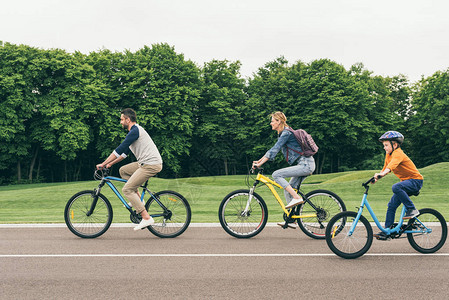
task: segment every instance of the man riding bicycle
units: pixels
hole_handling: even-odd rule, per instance
[[[96,165],[97,169],[108,168],[126,158],[130,151],[135,155],[138,161],[122,166],[119,171],[120,176],[127,181],[122,190],[124,194],[138,214],[142,215],[142,220],[133,230],[143,229],[154,224],[154,220],[147,212],[143,203],[140,199],[138,192],[138,188],[151,177],[153,177],[162,170],[162,159],[158,150],[155,144],[149,135],[137,122],[136,112],[132,108],[127,108],[121,111],[120,124],[129,131],[125,139],[110,155],[103,163]]]

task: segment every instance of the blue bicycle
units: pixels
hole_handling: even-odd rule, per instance
[[[97,189],[78,192],[72,196],[66,205],[64,215],[66,224],[70,231],[76,235],[83,238],[95,238],[105,233],[111,225],[113,217],[112,207],[109,201],[101,192],[103,185],[108,185],[129,212],[131,222],[137,224],[141,221],[141,217],[126,201],[111,181],[127,182],[127,180],[115,177],[109,176],[109,169],[95,170],[94,178],[101,181]],[[141,201],[145,203],[145,208],[153,218],[155,222],[154,225],[147,227],[150,232],[159,237],[164,238],[172,238],[178,236],[184,232],[190,224],[191,216],[191,210],[189,204],[185,198],[177,192],[171,191],[161,191],[153,194],[147,187],[148,181],[142,186]]]
[[[326,228],[325,236],[327,244],[332,251],[337,255],[344,258],[349,259],[360,257],[368,251],[373,241],[373,232],[369,221],[362,215],[364,207],[367,208],[378,228],[392,239],[401,238],[405,233],[409,242],[412,247],[419,252],[424,253],[433,253],[439,250],[445,243],[447,236],[447,225],[445,219],[438,211],[428,208],[421,209],[419,216],[411,219],[405,225],[403,219],[406,210],[403,205],[400,217],[398,224],[392,224],[392,228],[383,228],[369,204],[367,197],[370,183],[374,181],[374,177],[361,185],[366,189],[358,212],[345,211],[334,216],[329,222]],[[413,195],[416,196],[420,193]]]

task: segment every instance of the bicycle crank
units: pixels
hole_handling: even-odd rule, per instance
[[[132,211],[134,212],[130,214],[130,219],[132,223],[139,224],[141,222],[142,218],[141,216],[134,211]]]

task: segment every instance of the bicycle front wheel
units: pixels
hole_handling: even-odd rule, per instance
[[[369,250],[373,240],[373,234],[371,226],[368,221],[364,216],[360,216],[359,221],[355,227],[354,231],[350,236],[349,232],[358,213],[355,212],[344,211],[334,216],[328,223],[325,233],[326,242],[330,249],[338,256],[348,259],[353,259],[361,256]]]
[[[317,239],[325,239],[325,232],[327,224],[332,217],[341,212],[346,211],[346,208],[344,203],[339,196],[332,192],[325,190],[317,190],[307,193],[306,197],[310,203],[306,201],[307,202],[297,207],[297,214],[302,217],[297,220],[298,225],[304,233],[310,237]]]
[[[262,197],[255,193],[251,194],[253,195],[248,207],[248,203],[250,196],[250,190],[237,190],[227,195],[222,201],[219,208],[219,220],[222,227],[228,234],[237,238],[249,238],[253,237],[261,232],[267,223],[268,215],[267,207]]]
[[[191,219],[191,210],[188,201],[179,193],[172,191],[160,191],[148,200],[145,206],[147,211],[151,215],[155,222],[155,224],[147,227],[150,232],[159,237],[164,238],[173,238],[178,236],[184,232],[189,226]]]
[[[410,244],[416,251],[423,253],[433,253],[439,250],[445,243],[447,236],[447,224],[443,216],[438,211],[428,208],[420,209],[420,215],[417,217],[409,220],[407,230],[412,230],[412,233],[407,233],[407,237]]]
[[[111,205],[107,198],[103,195],[99,194],[95,208],[92,214],[88,215],[90,209],[94,200],[95,191],[82,191],[72,196],[66,205],[64,213],[65,222],[70,231],[76,235],[83,238],[95,238],[101,235],[107,231],[111,224],[113,216],[113,213]]]

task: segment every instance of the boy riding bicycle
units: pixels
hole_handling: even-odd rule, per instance
[[[374,175],[375,180],[373,183],[377,182],[377,180],[387,175],[388,173],[393,172],[401,181],[392,186],[393,193],[394,193],[388,205],[385,224],[385,228],[390,228],[394,221],[396,209],[400,206],[401,202],[407,210],[403,219],[410,219],[419,215],[419,211],[415,207],[409,196],[409,195],[418,193],[422,187],[423,183],[423,177],[418,170],[412,161],[403,151],[401,147],[404,137],[402,134],[396,131],[387,131],[378,139],[383,143],[384,149],[386,153],[384,166],[381,172]],[[374,234],[375,237],[382,240],[388,239],[388,236],[383,232],[379,232],[378,234]]]

